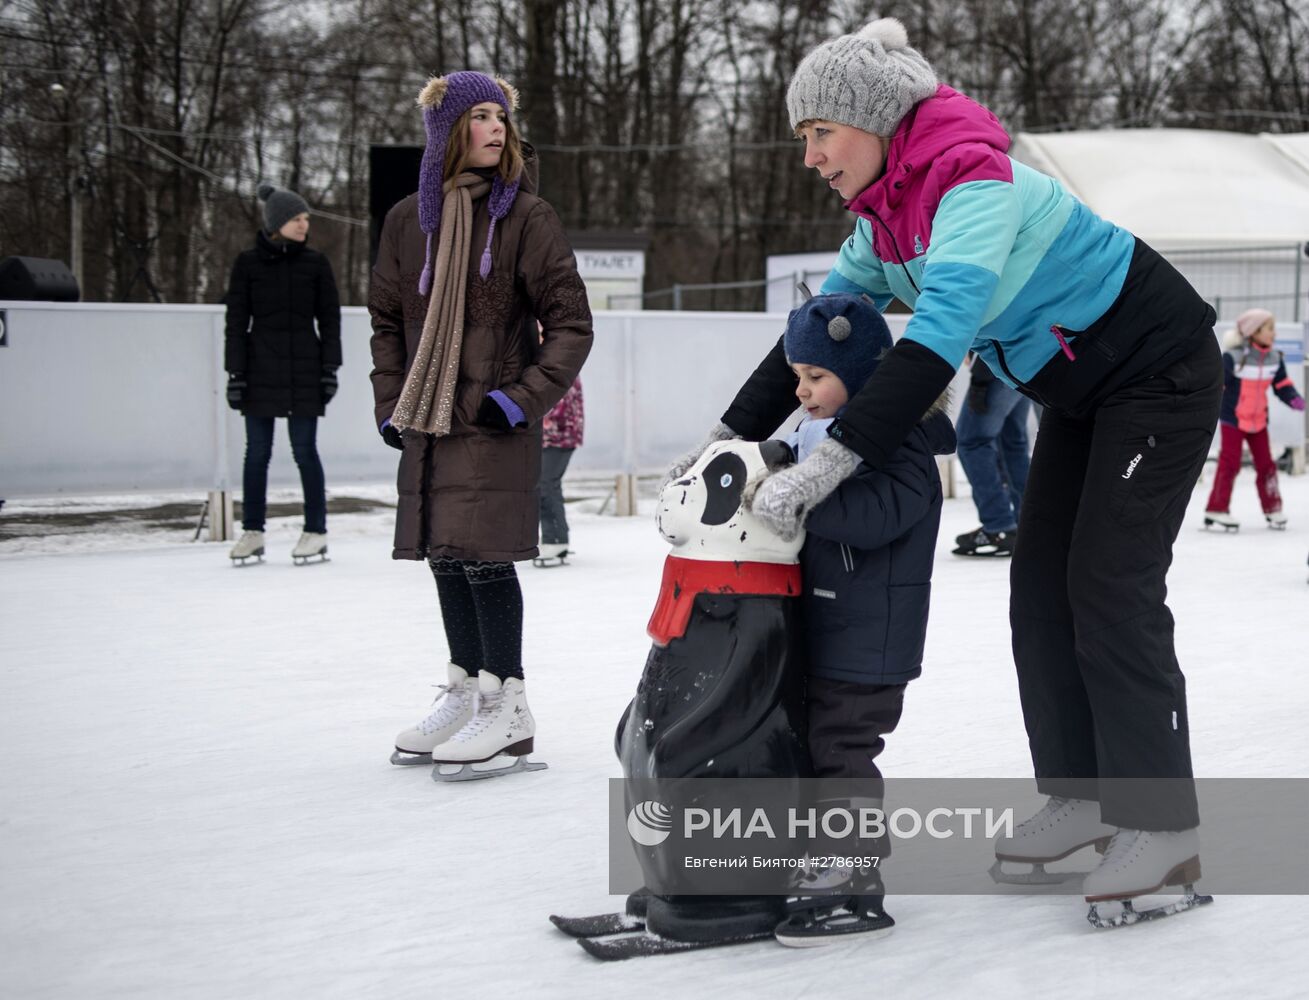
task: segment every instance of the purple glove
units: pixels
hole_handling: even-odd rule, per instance
[[[523,410],[509,397],[499,389],[488,392],[479,408],[477,423],[503,431],[507,431],[517,426],[526,426],[527,421]]]
[[[1306,407],[1305,399],[1302,397],[1296,397],[1290,404],[1291,408],[1294,410],[1303,412]]]

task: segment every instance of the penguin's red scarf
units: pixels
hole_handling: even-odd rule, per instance
[[[774,595],[797,597],[801,594],[801,576],[799,563],[786,564],[695,560],[670,555],[666,559],[659,596],[647,628],[647,633],[657,646],[664,647],[673,639],[684,635],[690,619],[695,597],[701,593],[751,595]]]

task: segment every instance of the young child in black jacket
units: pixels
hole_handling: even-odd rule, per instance
[[[805,517],[806,540],[801,552],[804,624],[809,658],[807,685],[809,744],[816,778],[860,779],[872,800],[881,800],[882,777],[875,760],[900,718],[906,684],[921,673],[933,563],[943,498],[935,455],[953,452],[956,436],[944,408],[932,407],[885,466],[875,471],[862,464]],[[784,338],[786,358],[799,379],[795,392],[806,412],[789,437],[800,461],[826,438],[827,427],[872,374],[893,340],[879,310],[864,296],[833,294],[813,297],[790,314]],[[814,937],[878,930],[890,923],[881,908],[882,884],[876,869],[816,873],[826,891],[843,878],[852,886],[847,906],[832,910],[841,896],[818,896],[778,933],[809,945]],[[863,845],[884,856],[889,844]],[[837,853],[853,854],[848,843]]]

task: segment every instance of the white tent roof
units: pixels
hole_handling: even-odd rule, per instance
[[[1010,152],[1014,158],[1055,177],[1097,213],[1161,248],[1271,245],[1309,241],[1309,133],[1253,135],[1205,130],[1171,129],[1123,129],[1039,134],[1019,133]]]

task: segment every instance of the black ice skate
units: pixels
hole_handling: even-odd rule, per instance
[[[1206,511],[1204,515],[1204,527],[1207,529],[1222,530],[1226,532],[1239,532],[1240,522],[1227,511]]]
[[[896,923],[883,909],[884,886],[879,872],[874,869],[853,869],[849,867],[834,866],[808,872],[802,877],[793,894],[787,897],[786,906],[789,916],[775,928],[774,936],[780,944],[790,947],[816,947],[854,936],[884,936]]]
[[[574,554],[568,548],[566,543],[542,543],[538,546],[539,554],[531,560],[535,568],[552,568],[567,565],[567,556]]]
[[[957,546],[952,553],[957,555],[976,557],[1011,557],[1016,539],[1016,531],[991,533],[980,527],[974,531],[956,537]]]
[[[824,903],[793,913],[775,929],[774,935],[779,944],[789,947],[817,947],[856,937],[881,937],[889,934],[896,922],[883,908],[883,894],[841,898],[826,897]]]

